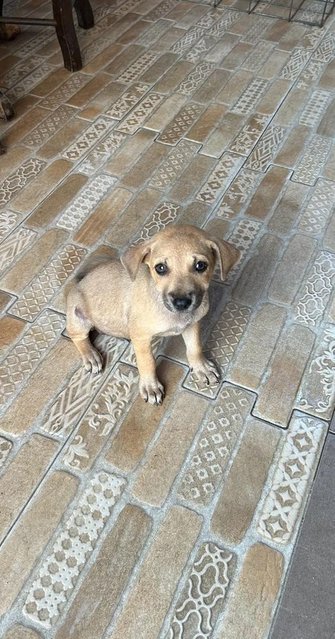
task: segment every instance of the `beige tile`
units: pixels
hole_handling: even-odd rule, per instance
[[[242,70],[238,70],[235,74],[231,72],[229,80],[225,84],[222,89],[217,96],[217,100],[227,105],[228,107],[232,107],[240,97],[250,82],[250,72]]]
[[[77,479],[66,473],[57,471],[50,474],[48,478],[44,481],[39,491],[28,508],[23,513],[0,550],[0,561],[1,573],[6,575],[10,574],[12,578],[3,582],[0,606],[0,613],[2,614],[9,610],[30,573],[35,563],[43,551],[45,546],[61,519],[66,508],[73,497],[77,486]]]
[[[157,206],[160,199],[160,194],[156,189],[145,188],[136,195],[125,210],[122,216],[122,226],[114,225],[111,231],[106,237],[106,239],[112,246],[121,248],[129,244],[134,237],[134,235],[138,233],[152,210]]]
[[[74,95],[68,99],[67,103],[75,107],[79,107],[80,108],[85,107],[86,103],[93,99],[95,95],[105,88],[106,84],[108,84],[111,80],[110,76],[105,73],[98,73],[89,80],[90,81],[78,91]]]
[[[132,136],[128,136],[128,138],[121,148],[119,152],[115,155],[111,161],[106,164],[106,170],[115,176],[122,177],[136,161],[141,155],[152,143],[157,133],[145,129],[141,129]]]
[[[154,113],[145,123],[146,128],[154,130],[159,131],[163,130],[181,108],[184,104],[186,100],[183,96],[175,95],[167,97]]]
[[[306,127],[301,125],[293,128],[293,129],[288,136],[281,149],[275,158],[275,163],[286,167],[293,168],[301,154],[303,153],[305,145],[310,135],[310,130]]]
[[[36,371],[31,374],[28,382],[18,395],[15,402],[12,404],[2,418],[2,427],[3,431],[15,436],[20,435],[28,431],[42,413],[47,404],[62,386],[66,378],[74,369],[78,367],[78,357],[75,348],[69,340],[61,339],[44,359]]]
[[[141,81],[146,82],[153,84],[163,76],[172,65],[177,61],[178,57],[174,54],[169,52],[161,55],[154,64],[151,65],[150,68],[141,75]]]
[[[105,68],[105,72],[111,73],[115,78],[122,73],[125,69],[145,51],[144,47],[137,44],[131,44],[125,49],[123,47],[119,54],[115,56],[112,62]]]
[[[108,83],[106,87],[101,91],[89,102],[88,102],[80,112],[80,117],[90,120],[93,120],[100,115],[103,114],[110,105],[116,101],[124,90],[125,86],[120,83],[114,81],[109,83]]]
[[[114,629],[109,635],[109,639],[137,639],[144,636],[148,639],[156,639],[163,621],[170,605],[178,580],[199,533],[201,525],[201,518],[193,512],[179,506],[175,506],[169,510],[160,527],[142,565],[136,581],[123,607]]]
[[[261,113],[271,115],[275,113],[281,103],[285,98],[291,87],[290,82],[283,80],[276,80],[270,87],[266,92],[257,105],[257,111]],[[266,77],[262,73],[262,77]]]
[[[169,192],[169,198],[170,198],[179,202],[188,201],[190,197],[194,197],[199,187],[199,184],[203,183],[215,165],[213,158],[204,155],[196,154],[194,158],[190,163],[188,168],[183,173]]]
[[[117,43],[120,44],[126,45],[139,38],[145,31],[148,26],[148,22],[139,19],[136,23],[131,26],[120,35],[117,39]]]
[[[128,505],[122,510],[116,523],[101,546],[97,557],[88,574],[79,589],[61,626],[56,634],[54,639],[68,639],[70,627],[72,639],[90,639],[102,636],[111,619],[125,587],[137,562],[150,530],[150,518],[144,511],[136,506]]]
[[[131,192],[123,188],[115,188],[110,195],[100,202],[94,211],[90,216],[78,230],[74,237],[74,241],[87,246],[93,245],[101,239],[110,226],[122,213],[132,196]]]
[[[26,327],[26,323],[14,317],[9,316],[5,316],[0,319],[0,346],[1,354],[13,343],[19,338],[23,331]]]
[[[291,125],[303,107],[303,106],[309,95],[308,91],[305,89],[297,88],[293,88],[288,95],[285,100],[279,108],[274,118],[274,122],[282,126],[287,126]]]
[[[23,626],[15,625],[16,626],[11,626],[9,630],[4,635],[3,639],[41,639],[41,635],[30,629]]]
[[[122,179],[122,185],[132,188],[140,188],[152,174],[161,161],[165,158],[169,150],[167,146],[157,143],[153,143],[142,155],[141,157],[132,168]]]
[[[258,399],[253,414],[265,420],[285,428],[287,427],[300,382],[314,342],[314,334],[306,327],[291,325],[281,335],[274,352],[270,367],[264,377],[258,393]]]
[[[232,367],[229,371],[228,376],[229,381],[243,387],[253,390],[257,390],[261,380],[266,371],[272,354],[286,318],[286,313],[284,309],[266,303],[251,319],[246,329],[245,336],[234,360]]]
[[[242,128],[244,120],[243,117],[238,114],[227,112],[223,117],[222,121],[218,122],[218,125],[203,145],[201,153],[211,156],[219,158]]]
[[[247,210],[247,214],[258,219],[262,219],[266,218],[277,199],[279,195],[290,175],[288,171],[284,168],[273,166],[275,167],[270,167],[251,200]]]
[[[10,174],[16,168],[25,161],[29,154],[29,150],[22,146],[17,146],[13,147],[9,146],[6,150],[6,162],[1,162],[0,167],[0,179],[2,180]]]
[[[62,127],[59,132],[52,136],[39,150],[39,156],[40,156],[46,159],[50,159],[63,152],[68,145],[69,141],[73,141],[78,136],[82,133],[87,126],[87,122],[83,119],[76,118],[78,119],[73,119]]]
[[[171,93],[176,90],[179,85],[193,68],[193,66],[191,63],[184,60],[177,60],[155,84],[155,90],[161,93]]]
[[[272,216],[269,221],[268,228],[276,233],[285,235],[289,233],[295,225],[297,220],[300,216],[302,203],[305,199],[309,191],[308,187],[304,185],[288,181],[287,186],[284,192],[281,196]]]
[[[329,105],[321,120],[317,130],[317,133],[320,135],[329,137],[334,139],[335,133],[335,99],[333,99]]]
[[[325,163],[322,174],[325,178],[335,181],[335,146],[333,146],[330,152],[327,160]]]
[[[329,91],[333,91],[335,79],[335,62],[331,61],[327,66],[325,70],[322,74],[319,81],[318,87],[325,90]]]
[[[260,498],[262,494],[263,486],[266,481],[280,437],[279,431],[253,418],[248,420],[242,441],[235,456],[222,490],[211,521],[212,532],[227,543],[232,545],[241,543],[252,521]]]
[[[101,70],[108,64],[111,64],[111,60],[121,53],[125,48],[121,45],[116,43],[112,43],[112,44],[104,48],[102,52],[97,55],[91,60],[83,66],[83,71],[88,74],[94,74],[96,71]]]
[[[106,459],[118,468],[125,470],[129,470],[133,469],[142,457],[148,444],[151,440],[158,428],[161,421],[168,409],[175,400],[176,391],[184,374],[184,370],[179,366],[164,359],[158,366],[157,374],[160,380],[165,387],[167,394],[162,405],[157,407],[153,411],[151,406],[144,403],[142,398],[138,397],[133,404],[130,410],[124,420],[106,455]],[[136,436],[141,429],[141,437]]]
[[[222,121],[226,110],[225,106],[218,104],[211,104],[204,112],[199,118],[195,124],[190,129],[187,134],[187,139],[189,139],[198,142],[203,143],[213,130],[216,126],[219,121]]]
[[[39,435],[32,435],[27,443],[22,446],[7,468],[5,474],[0,477],[0,489],[2,497],[2,503],[0,517],[0,537],[2,541],[5,538],[9,530],[17,518],[27,502],[35,491],[56,454],[58,446],[56,442]]]
[[[335,252],[335,217],[334,214],[331,218],[329,223],[326,229],[323,241],[323,248],[328,251]]]
[[[168,420],[164,425],[162,432],[149,453],[136,478],[132,488],[133,493],[137,499],[158,507],[162,506],[179,472],[189,448],[203,418],[208,405],[205,399],[183,392],[177,399]]]
[[[22,116],[19,121],[14,123],[12,127],[6,132],[5,136],[2,136],[2,143],[9,148],[23,140],[26,135],[49,115],[48,111],[38,106],[35,106]]]
[[[71,175],[65,178],[61,185],[56,188],[42,203],[37,206],[33,212],[28,216],[27,221],[28,225],[36,228],[45,227],[54,220],[77,194],[82,187],[86,184],[88,178],[85,176],[80,174],[72,173]]]
[[[263,544],[257,543],[248,550],[242,566],[242,570],[234,589],[226,615],[222,624],[221,631],[217,634],[218,639],[241,639],[241,637],[248,637],[248,639],[258,639],[267,635],[274,605],[278,597],[284,565],[283,556],[277,551]]]
[[[44,79],[33,88],[31,92],[35,95],[42,98],[47,95],[52,91],[60,84],[67,80],[69,73],[65,68],[61,68],[54,70]]]
[[[303,276],[316,249],[316,242],[309,237],[296,234],[288,243],[285,251],[276,269],[273,279],[269,288],[269,299],[279,303],[291,305],[300,286]]]
[[[255,255],[248,261],[241,274],[233,291],[233,297],[243,303],[254,306],[264,295],[268,283],[276,265],[282,246],[282,242],[279,238],[269,235],[265,235],[261,239],[257,247]]]
[[[0,290],[0,313],[1,313],[9,306],[13,299],[11,295],[5,292]]]
[[[264,64],[259,70],[258,74],[262,77],[270,80],[278,75],[286,63],[289,56],[288,52],[277,50],[279,49],[274,49]],[[287,90],[288,92],[289,88],[289,83],[284,83],[282,81],[278,81],[273,84],[274,87],[282,87],[283,90],[280,92],[281,96],[277,104],[279,104],[282,98],[286,92],[284,89],[286,84]],[[272,38],[269,38],[267,32],[267,42]],[[278,24],[278,20],[276,24]],[[271,88],[270,91],[272,93]]]
[[[241,42],[236,44],[228,55],[223,59],[221,64],[224,69],[230,70],[234,70],[238,68],[252,51],[253,49],[252,45],[247,43]]]
[[[44,199],[53,189],[69,172],[72,168],[72,163],[61,159],[55,161],[41,172],[37,179],[27,186],[12,200],[11,205],[14,210],[24,213],[27,213],[36,207],[40,201]]]

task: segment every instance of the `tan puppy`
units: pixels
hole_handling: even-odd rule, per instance
[[[94,327],[102,333],[132,340],[140,377],[140,393],[144,400],[152,404],[161,404],[164,397],[164,388],[157,378],[151,344],[153,337],[182,334],[185,343],[189,365],[196,375],[205,375],[208,384],[219,382],[219,374],[215,365],[204,357],[200,340],[200,319],[208,312],[208,288],[216,263],[220,265],[222,280],[238,259],[239,251],[225,241],[212,239],[206,232],[189,225],[169,226],[144,242],[128,248],[119,260],[112,260],[94,268],[69,289],[67,300],[67,331],[82,356],[85,368],[95,373],[100,372],[102,368],[101,357],[89,340],[89,332]]]

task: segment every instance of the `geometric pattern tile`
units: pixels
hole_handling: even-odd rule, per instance
[[[143,125],[145,121],[154,111],[166,96],[156,93],[149,93],[131,112],[118,126],[116,130],[128,134],[133,134]]]
[[[254,78],[247,87],[231,109],[232,112],[237,114],[244,115],[248,115],[252,113],[256,107],[257,104],[261,98],[264,94],[268,87],[269,83],[268,81],[260,78]]]
[[[46,108],[53,109],[57,108],[60,105],[64,104],[90,80],[88,75],[78,72],[73,74],[59,87],[47,96],[41,101],[41,105]]]
[[[11,68],[7,73],[3,74],[1,79],[2,85],[8,89],[15,85],[28,75],[41,64],[44,60],[42,57],[34,55],[25,60],[20,61]]]
[[[15,315],[27,321],[32,321],[52,299],[80,263],[85,256],[87,252],[82,248],[70,244],[63,247],[34,279],[23,292],[23,293],[17,301],[11,308],[11,312]]]
[[[28,182],[39,174],[46,165],[47,163],[37,158],[29,158],[22,163],[16,170],[3,180],[0,186],[0,206],[6,205],[13,196],[25,186]]]
[[[128,88],[116,102],[106,111],[106,115],[107,115],[118,120],[120,120],[141,100],[143,96],[150,88],[150,84],[142,84],[138,83]]]
[[[302,516],[303,507],[308,494],[308,488],[313,478],[321,447],[327,432],[327,425],[311,417],[296,414],[292,419],[265,501],[259,520],[257,531],[268,541],[281,544],[285,544],[289,542],[295,529],[298,518]]]
[[[261,66],[265,63],[272,51],[274,46],[273,43],[266,41],[260,41],[243,63],[241,66],[242,69],[250,70],[254,73],[259,70]]]
[[[24,144],[30,147],[40,146],[45,142],[73,117],[75,111],[73,108],[66,105],[61,105],[47,117],[30,133],[24,138],[23,143]]]
[[[222,158],[218,162],[216,166],[208,178],[206,182],[201,188],[196,197],[196,199],[201,201],[207,204],[215,202],[216,200],[227,187],[234,177],[243,162],[243,158],[230,152],[228,152],[223,154]]]
[[[266,171],[274,156],[282,144],[286,130],[282,127],[274,125],[270,125],[261,138],[253,152],[251,154],[245,166],[256,171]]]
[[[28,326],[25,332],[15,345],[7,354],[0,364],[0,405],[4,406],[17,390],[28,378],[35,369],[46,351],[55,343],[64,327],[64,318],[58,314],[48,310],[45,310],[34,324]]]
[[[170,629],[165,639],[200,637],[206,639],[211,637],[218,617],[223,607],[226,594],[230,585],[231,575],[235,561],[234,555],[211,542],[207,542],[200,547],[184,588],[175,608],[174,615],[171,621]]]
[[[180,94],[188,96],[192,95],[196,90],[212,72],[215,68],[215,64],[210,62],[205,61],[197,65],[186,77],[179,85],[176,90]]]
[[[310,99],[307,103],[305,108],[302,113],[299,120],[299,124],[309,127],[316,127],[325,111],[330,101],[330,95],[327,91],[318,90],[314,91]]]
[[[71,595],[79,577],[95,547],[112,512],[115,504],[119,499],[125,486],[125,480],[107,472],[99,471],[93,477],[53,545],[52,551],[43,562],[32,584],[24,606],[24,612],[29,618],[47,628],[53,626],[61,614],[65,604]]]
[[[181,211],[181,207],[178,205],[171,202],[167,202],[163,201],[156,209],[149,220],[144,225],[139,235],[133,243],[136,244],[148,239],[171,223],[175,221]]]
[[[335,279],[335,255],[327,252],[321,252],[316,259],[313,265],[309,275],[298,293],[293,309],[296,321],[307,326],[314,327],[318,326],[322,319],[326,307],[333,290]]]
[[[43,62],[31,73],[20,81],[15,86],[11,88],[7,94],[8,99],[11,101],[16,101],[24,95],[28,94],[33,91],[33,88],[47,76],[49,75],[54,71],[54,67],[50,64],[46,62]]]
[[[205,32],[204,28],[195,27],[191,27],[186,33],[186,34],[171,47],[171,51],[179,55],[184,55],[189,49],[195,45],[195,43]]]
[[[214,37],[203,37],[196,41],[190,50],[184,56],[186,60],[195,64],[201,61],[204,57],[216,43],[217,42]]]
[[[20,217],[18,213],[8,210],[0,212],[0,242],[4,241],[3,240],[15,226],[19,223]]]
[[[294,82],[296,80],[308,61],[311,56],[311,52],[301,48],[297,47],[293,51],[288,61],[281,71],[280,78]]]
[[[239,261],[230,271],[225,280],[226,284],[230,284],[235,278],[237,273],[241,271],[247,258],[250,247],[253,245],[262,227],[262,223],[255,220],[247,219],[242,219],[236,226],[233,231],[229,236],[228,241],[238,249],[241,255]]]
[[[146,51],[134,62],[124,71],[117,77],[118,81],[128,84],[135,81],[157,60],[158,54],[150,51]]]
[[[257,186],[260,181],[262,176],[257,172],[242,168],[241,170],[225,192],[220,204],[219,208],[215,210],[215,216],[226,220],[230,220],[240,213],[254,193]]]
[[[0,469],[4,464],[13,446],[12,442],[0,436]]]
[[[303,183],[309,185],[314,185],[322,170],[325,162],[331,149],[332,141],[328,138],[321,137],[320,135],[313,135],[305,151],[292,176],[292,181]]]
[[[234,450],[243,432],[246,420],[251,410],[255,398],[253,394],[243,389],[225,383],[222,387],[220,394],[209,414],[201,426],[197,442],[179,483],[178,494],[184,499],[197,505],[206,506],[211,502],[217,489],[220,485]]]
[[[243,155],[248,156],[259,139],[268,123],[269,119],[268,116],[258,114],[254,114],[250,119],[243,127],[238,135],[234,140],[230,146],[230,151],[238,153]]]
[[[222,16],[216,21],[214,25],[209,28],[208,33],[213,36],[217,38],[221,38],[229,29],[235,22],[239,20],[239,17],[236,11],[227,9]]]
[[[110,160],[126,139],[126,135],[117,131],[113,131],[108,134],[108,136],[96,144],[88,153],[78,166],[76,170],[79,172],[89,176],[100,168],[105,162]]]
[[[158,141],[167,144],[175,144],[184,136],[194,123],[195,121],[200,115],[203,109],[203,106],[195,103],[187,103],[179,112],[172,121],[163,131],[158,138]]]
[[[167,157],[158,168],[154,171],[149,183],[150,186],[163,189],[169,186],[172,186],[178,178],[181,173],[187,168],[192,159],[200,146],[186,140],[181,140],[176,146],[172,148]]]
[[[99,117],[78,137],[76,141],[67,148],[63,153],[63,157],[71,161],[75,161],[79,159],[103,137],[108,133],[115,123],[109,119],[104,117]]]
[[[330,420],[334,411],[335,401],[335,326],[329,323],[322,331],[317,347],[310,361],[303,378],[299,392],[296,407],[305,412],[316,416],[326,420]]]
[[[91,180],[88,185],[86,185],[72,203],[64,211],[57,222],[57,226],[64,228],[70,231],[76,229],[90,214],[116,182],[116,178],[106,174],[100,174]]]
[[[0,272],[4,269],[9,267],[12,261],[24,251],[27,247],[33,240],[36,235],[35,231],[22,227],[13,233],[1,244],[0,249]]]
[[[319,179],[308,200],[307,204],[303,210],[299,221],[298,228],[302,231],[310,234],[317,235],[325,229],[329,221],[334,210],[335,202],[335,183],[324,179]]]

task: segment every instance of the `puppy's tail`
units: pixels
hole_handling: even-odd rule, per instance
[[[77,284],[84,279],[86,275],[87,275],[95,269],[102,265],[109,263],[117,258],[116,254],[111,250],[111,253],[101,254],[92,254],[88,256],[75,274],[68,282],[64,288],[66,298],[71,289]]]

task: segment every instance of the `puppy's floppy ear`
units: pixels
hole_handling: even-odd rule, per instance
[[[131,246],[122,254],[120,259],[122,264],[126,269],[132,280],[136,278],[137,273],[141,263],[142,263],[149,254],[151,250],[151,241],[147,240],[139,244]]]
[[[240,257],[240,251],[235,247],[229,243],[223,240],[211,239],[209,243],[216,256],[216,261],[220,264],[221,279],[224,280],[232,267],[237,263]]]

